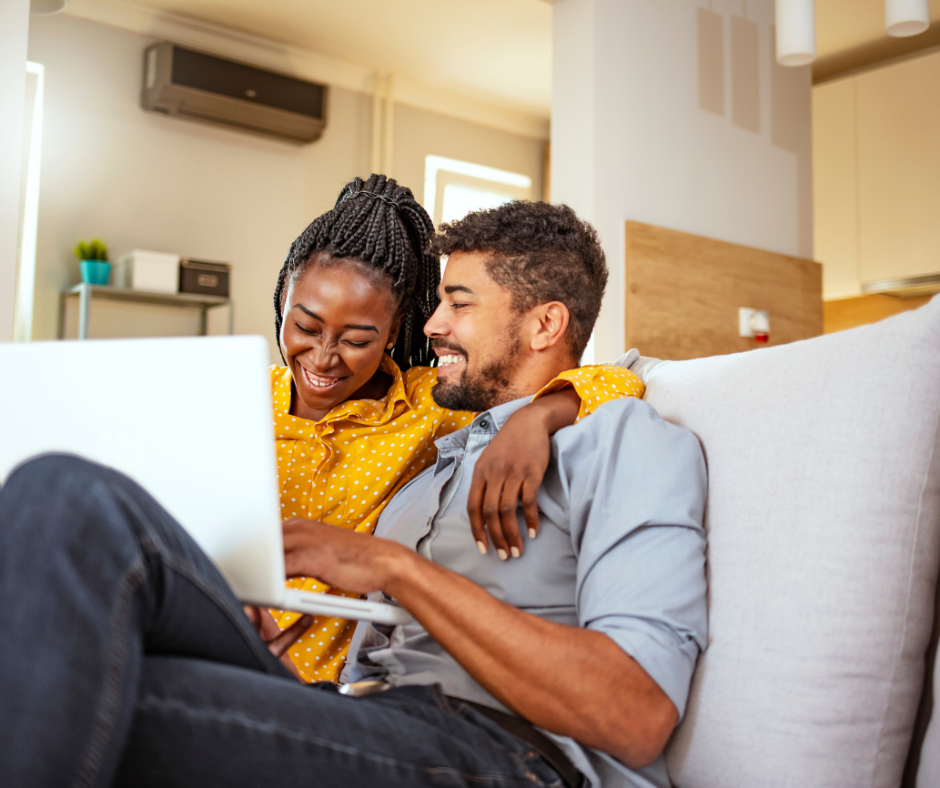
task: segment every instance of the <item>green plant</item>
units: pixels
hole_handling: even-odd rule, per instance
[[[107,247],[101,240],[93,239],[90,241],[81,241],[73,248],[73,252],[79,260],[91,260],[108,261],[108,252]]]

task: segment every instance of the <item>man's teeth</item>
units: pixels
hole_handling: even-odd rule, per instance
[[[463,360],[464,357],[461,355],[443,355],[439,357],[439,366],[443,366],[451,364],[455,364]]]

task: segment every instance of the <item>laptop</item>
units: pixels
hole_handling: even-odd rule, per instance
[[[261,336],[216,337],[42,342],[0,345],[0,486],[17,465],[34,456],[52,452],[71,453],[115,469],[137,481],[186,529],[214,563],[241,602],[281,609],[396,625],[412,619],[399,605],[286,588],[269,369],[269,347]]]

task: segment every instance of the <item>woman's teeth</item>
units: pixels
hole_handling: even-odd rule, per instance
[[[465,359],[462,355],[443,355],[439,357],[439,366],[444,366],[457,363]]]
[[[338,378],[333,378],[317,376],[305,369],[303,369],[304,376],[310,385],[314,387],[328,387],[337,382]]]

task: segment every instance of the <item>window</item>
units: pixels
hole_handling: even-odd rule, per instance
[[[26,62],[26,105],[24,118],[23,161],[21,173],[20,212],[16,265],[16,298],[14,308],[14,341],[29,341],[32,337],[33,308],[35,276],[41,146],[44,80],[44,66],[38,63]]]
[[[444,157],[428,155],[426,159],[424,204],[437,227],[442,223],[459,220],[472,211],[495,207],[515,199],[532,199],[532,181],[529,176]]]

